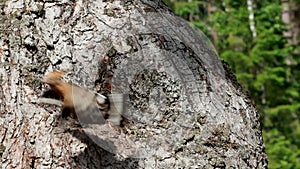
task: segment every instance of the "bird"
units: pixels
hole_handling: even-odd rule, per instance
[[[69,83],[62,80],[62,77],[69,72],[63,71],[54,71],[48,73],[43,77],[42,81],[50,86],[51,90],[61,97],[62,97],[63,101],[61,104],[62,106],[62,112],[64,116],[69,116],[73,118],[77,118],[81,124],[92,124],[96,123],[101,124],[105,123],[106,120],[110,122],[113,126],[119,126],[122,119],[121,115],[124,109],[124,98],[123,94],[108,94],[107,96],[97,93],[91,91],[74,84]],[[57,99],[55,103],[45,99],[40,102],[45,102],[51,104],[57,104]]]

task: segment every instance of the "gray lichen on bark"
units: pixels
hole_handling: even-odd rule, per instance
[[[1,143],[0,152],[2,160],[1,166],[12,168],[162,168],[267,168],[267,161],[257,112],[247,96],[243,92],[227,65],[220,62],[216,53],[206,40],[190,28],[186,22],[176,16],[161,1],[84,1],[8,1],[1,2],[0,73],[0,119]],[[149,158],[143,159],[122,158],[104,150],[95,143],[78,127],[70,126],[69,121],[60,117],[60,107],[41,105],[34,102],[47,88],[40,81],[45,73],[54,70],[65,70],[73,73],[72,79],[74,83],[92,90],[96,79],[104,84],[110,78],[113,91],[129,94],[128,114],[124,117],[137,122],[127,126],[128,136],[156,150]],[[105,67],[102,62],[104,56],[109,58]]]

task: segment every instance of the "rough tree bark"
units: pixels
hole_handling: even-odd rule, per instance
[[[258,115],[254,106],[238,84],[228,65],[221,63],[213,49],[206,40],[195,33],[186,22],[174,15],[162,2],[146,0],[124,1],[113,0],[97,1],[82,0],[75,1],[65,0],[61,1],[33,0],[8,0],[0,2],[1,9],[0,52],[0,97],[1,167],[6,168],[200,168],[267,168],[267,162]],[[76,126],[70,127],[68,119],[60,118],[61,108],[55,106],[36,103],[37,99],[48,89],[41,81],[43,74],[53,70],[65,70],[73,73],[72,82],[94,91],[94,81],[99,80],[104,90],[107,79],[111,82],[111,92],[129,94],[128,119],[134,122],[127,125],[125,134],[133,140],[137,138],[154,150],[145,158],[131,158],[111,153],[96,143]]]

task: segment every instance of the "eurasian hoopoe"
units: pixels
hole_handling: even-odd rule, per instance
[[[69,111],[71,117],[75,118],[77,117],[80,122],[84,124],[97,123],[101,124],[105,122],[103,117],[108,113],[108,120],[114,125],[120,125],[121,119],[122,119],[121,115],[124,109],[123,99],[124,99],[122,94],[111,94],[106,97],[106,96],[96,93],[94,93],[88,90],[72,84],[62,81],[62,76],[68,72],[60,71],[55,71],[49,73],[44,77],[42,81],[50,86],[53,91],[63,98],[62,111]]]

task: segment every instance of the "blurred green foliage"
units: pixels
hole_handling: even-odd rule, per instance
[[[248,91],[259,112],[260,112],[264,139],[268,156],[270,169],[300,169],[300,125],[299,121],[300,117],[300,101],[299,97],[300,89],[300,63],[299,44],[293,45],[288,42],[288,37],[284,36],[284,32],[288,30],[288,25],[284,24],[281,17],[282,11],[282,5],[280,0],[274,0],[254,1],[253,6],[255,29],[258,35],[254,37],[250,27],[248,6],[247,1],[229,0],[213,1],[203,0],[164,0],[175,12],[188,21],[197,30],[202,30],[213,43],[221,58],[229,63],[243,87]],[[293,6],[300,6],[300,0],[290,0]],[[300,23],[300,20],[295,22]]]

